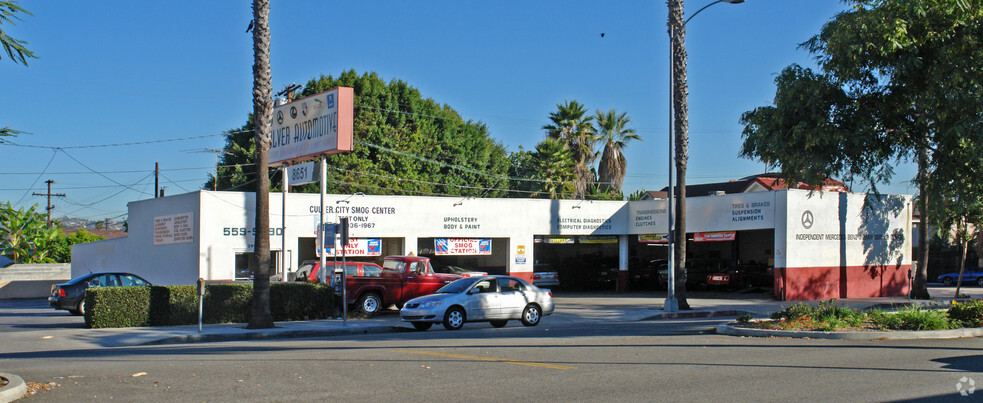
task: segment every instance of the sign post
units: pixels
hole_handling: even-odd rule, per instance
[[[199,278],[197,282],[199,301],[198,324],[198,333],[202,333],[203,311],[203,302],[205,294],[205,281],[203,278]]]

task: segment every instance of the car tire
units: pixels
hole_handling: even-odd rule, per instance
[[[433,323],[427,322],[413,322],[412,324],[416,330],[423,331],[430,329]]]
[[[78,304],[76,309],[72,313],[78,316],[81,316],[85,314],[85,298],[83,297]]]
[[[378,313],[382,308],[382,299],[377,293],[365,293],[358,299],[357,306],[358,311],[368,317]]]
[[[947,286],[951,286],[953,285],[953,281],[952,278],[948,277],[947,277],[943,279],[943,285]]]
[[[521,321],[523,325],[528,326],[534,326],[538,325],[541,319],[541,309],[537,305],[531,304],[525,307],[522,312]]]
[[[983,277],[981,277],[977,279],[977,285],[983,287]]]
[[[458,330],[462,328],[465,322],[466,318],[466,314],[464,310],[460,307],[451,307],[445,314],[443,322],[443,326],[448,330]]]
[[[508,322],[508,320],[492,320],[494,321],[490,321],[491,325],[497,328],[501,328],[506,326]]]

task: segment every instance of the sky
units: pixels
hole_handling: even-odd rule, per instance
[[[36,54],[27,66],[13,63],[4,53],[0,64],[0,125],[25,132],[0,147],[0,200],[16,207],[45,206],[46,180],[54,180],[50,192],[66,194],[53,199],[53,217],[125,220],[128,202],[154,197],[154,164],[161,166],[160,184],[168,195],[199,190],[216,167],[215,150],[224,147],[224,131],[241,127],[252,109],[252,36],[244,31],[252,18],[251,1],[20,0],[18,4],[33,14],[2,28]],[[574,99],[593,110],[627,112],[643,142],[630,142],[625,149],[628,169],[623,191],[658,190],[668,185],[668,62],[667,8],[664,1],[339,1],[272,1],[270,18],[273,91],[323,75],[338,76],[342,71],[375,72],[385,80],[403,80],[426,97],[454,108],[465,118],[485,123],[492,137],[511,151],[532,149],[546,136],[542,128],[559,103]],[[687,183],[722,182],[767,171],[765,164],[737,157],[742,143],[740,114],[773,103],[776,74],[792,63],[814,67],[813,57],[798,47],[847,6],[838,0],[748,0],[742,4],[715,4],[687,23],[690,143]],[[891,185],[880,187],[881,192],[911,194],[914,168],[903,163]],[[686,0],[687,18],[712,0]],[[866,191],[859,183],[852,190]]]

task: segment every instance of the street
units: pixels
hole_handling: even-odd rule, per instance
[[[524,401],[548,399],[554,401],[886,401],[923,399],[961,401],[977,400],[980,395],[960,396],[957,385],[968,391],[970,381],[983,381],[983,352],[978,339],[890,341],[856,341],[742,338],[711,334],[710,329],[726,319],[604,322],[555,320],[548,316],[539,327],[527,328],[515,322],[499,330],[485,323],[470,323],[455,333],[438,327],[427,331],[338,337],[113,348],[51,348],[28,352],[5,351],[0,354],[0,372],[18,373],[26,382],[58,383],[52,391],[40,392],[26,401],[114,400],[139,401],[307,401],[328,399],[338,401]]]

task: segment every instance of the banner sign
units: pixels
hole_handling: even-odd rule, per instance
[[[599,244],[618,243],[617,236],[579,236],[579,242],[583,244]]]
[[[352,151],[353,139],[353,87],[339,87],[334,89],[290,102],[275,108],[272,117],[272,132],[270,140],[269,163],[273,166],[292,161],[301,161],[322,155],[329,155]]]
[[[557,244],[574,244],[576,239],[572,237],[552,236],[545,236],[541,237],[537,236],[534,240],[534,243]]]
[[[722,232],[698,232],[694,234],[694,242],[703,242],[726,241],[731,241],[735,240],[736,236],[736,231],[726,231]]]
[[[668,234],[641,234],[637,236],[640,243],[649,243],[668,244]]]
[[[491,238],[435,238],[435,255],[492,255]]]
[[[382,256],[382,250],[381,246],[382,240],[381,238],[349,238],[349,242],[345,247],[340,249],[337,254],[341,256],[343,251],[345,256]],[[335,255],[335,249],[329,246],[325,251],[330,255]]]

